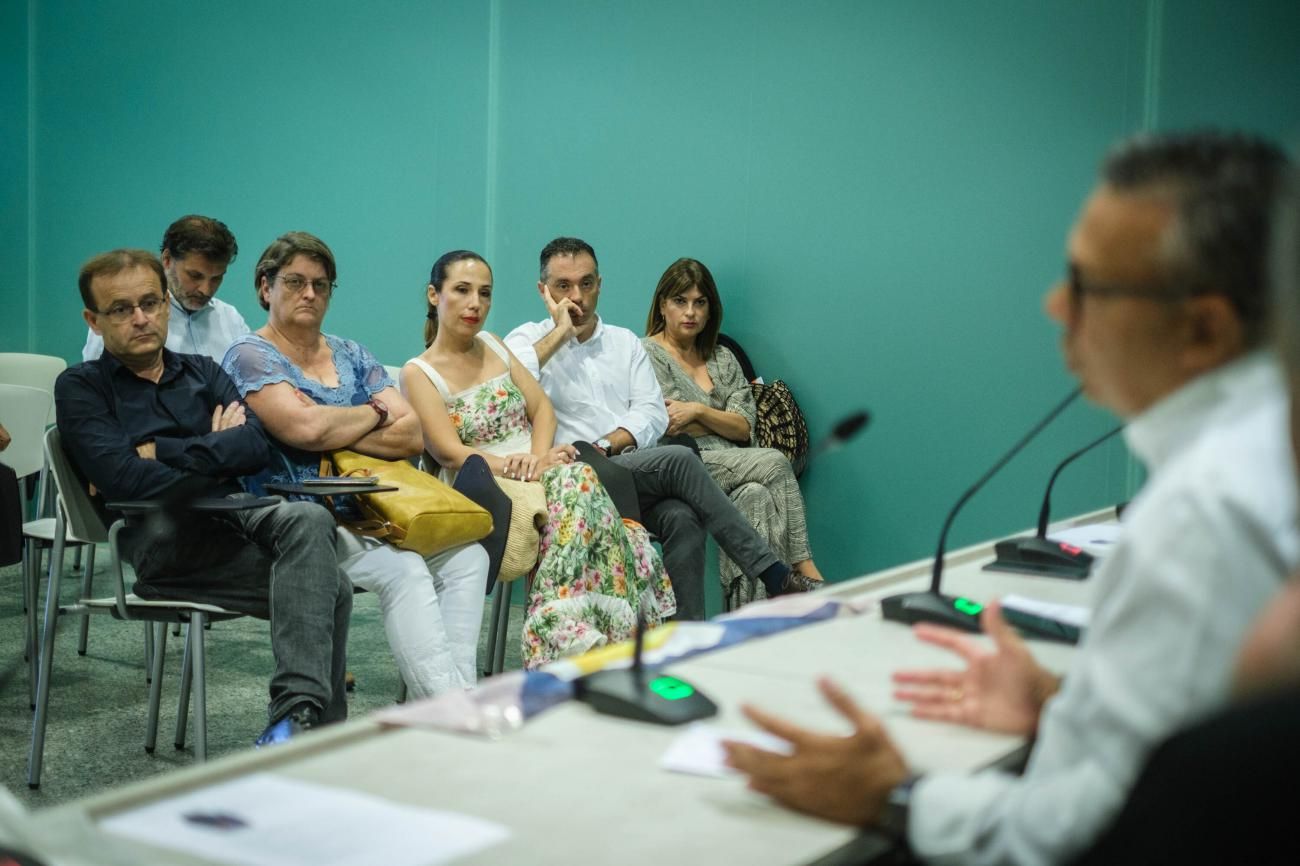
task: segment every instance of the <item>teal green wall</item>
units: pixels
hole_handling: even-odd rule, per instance
[[[32,43],[4,27],[3,47],[26,53],[33,70],[32,136],[35,184],[5,182],[32,201],[30,277],[4,294],[40,293],[40,310],[29,326],[2,325],[38,350],[76,359],[84,333],[74,283],[79,262],[112,245],[156,246],[163,227],[182,212],[210,213],[228,222],[244,248],[221,292],[256,326],[264,320],[250,286],[257,253],[280,232],[302,228],[321,235],[339,255],[340,285],[326,329],[363,340],[388,364],[418,352],[427,266],[441,250],[464,246],[484,251],[496,267],[497,301],[488,327],[500,332],[543,313],[534,290],[538,249],[555,234],[579,234],[596,245],[605,279],[600,308],[607,319],[639,330],[657,275],[679,255],[697,256],[713,269],[726,303],[725,329],[744,343],[767,378],[784,377],[801,400],[816,438],[847,410],[867,406],[876,417],[867,434],[811,469],[804,479],[817,558],[829,575],[851,575],[927,554],[949,503],[1070,384],[1039,301],[1062,268],[1064,236],[1108,143],[1144,125],[1234,124],[1280,135],[1296,128],[1300,57],[1287,43],[1297,19],[1291,2],[1000,0],[996,2],[661,1],[652,3],[504,0],[441,2],[190,3],[126,0],[102,6],[47,0],[32,3]],[[952,534],[956,545],[1029,525],[1051,464],[1111,424],[1105,413],[1077,407],[970,506]],[[1060,513],[1098,507],[1129,495],[1130,462],[1119,444],[1082,461],[1060,485]],[[28,91],[4,78],[5,107]]]
[[[3,303],[3,311],[0,315],[0,351],[29,351],[31,332],[29,293],[29,148],[28,5],[26,0],[12,0],[0,4],[0,299]]]

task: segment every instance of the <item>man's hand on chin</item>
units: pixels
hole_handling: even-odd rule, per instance
[[[743,713],[762,729],[791,743],[791,754],[781,755],[738,742],[724,741],[728,764],[749,777],[749,788],[769,796],[788,808],[830,821],[857,826],[871,825],[879,818],[890,792],[908,776],[905,761],[877,718],[856,705],[848,695],[828,679],[819,680],[819,688],[831,705],[853,725],[853,731],[847,736],[817,734],[746,705]]]

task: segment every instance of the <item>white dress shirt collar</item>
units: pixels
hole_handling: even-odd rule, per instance
[[[1201,435],[1206,428],[1209,416],[1235,412],[1243,400],[1254,402],[1261,390],[1275,385],[1280,375],[1272,353],[1265,351],[1256,351],[1197,377],[1165,397],[1131,420],[1125,428],[1124,437],[1129,447],[1151,471],[1155,471]]]

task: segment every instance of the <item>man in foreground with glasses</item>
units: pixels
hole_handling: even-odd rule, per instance
[[[1047,313],[1064,327],[1062,351],[1089,398],[1128,420],[1125,440],[1150,469],[1149,481],[1124,515],[1124,534],[1097,572],[1091,624],[1063,682],[1036,664],[1028,648],[990,604],[982,618],[991,646],[936,626],[916,626],[916,637],[957,653],[967,668],[896,673],[897,696],[919,717],[1037,737],[1025,773],[1020,779],[1000,772],[913,774],[879,721],[828,680],[820,684],[827,698],[854,728],[848,737],[817,735],[751,707],[745,710],[755,723],[793,744],[788,756],[728,743],[729,763],[749,776],[750,786],[793,808],[840,822],[882,827],[927,862],[1060,863],[1084,848],[1117,810],[1150,748],[1171,731],[1226,700],[1234,654],[1251,620],[1280,586],[1300,554],[1291,456],[1288,449],[1286,390],[1275,359],[1262,348],[1267,329],[1265,261],[1271,209],[1286,161],[1279,149],[1255,139],[1206,133],[1139,137],[1112,153],[1069,238],[1069,276],[1046,298]]]
[[[123,550],[137,573],[136,594],[146,598],[173,598],[213,604],[270,620],[276,668],[270,684],[269,724],[257,744],[276,742],[304,729],[346,718],[345,655],[353,588],[334,560],[334,517],[319,504],[286,502],[241,510],[176,513],[195,498],[246,497],[237,478],[263,470],[272,454],[260,421],[241,404],[236,387],[215,361],[204,355],[175,353],[166,348],[170,308],[163,294],[166,277],[162,263],[148,251],[123,249],[96,256],[83,265],[79,278],[85,320],[104,345],[102,357],[68,368],[55,383],[57,422],[68,457],[96,494],[101,511],[108,501],[163,500],[168,507],[133,528]]]
[[[216,219],[199,215],[187,215],[177,220],[166,229],[161,246],[161,259],[167,282],[171,321],[167,337],[167,348],[178,353],[207,355],[219,363],[232,342],[250,330],[236,307],[215,298],[229,265],[238,253],[237,241],[225,224]],[[100,357],[105,345],[99,334],[91,327],[83,351],[83,360],[89,361]]]

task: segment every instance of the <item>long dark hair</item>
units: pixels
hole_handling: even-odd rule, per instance
[[[667,268],[659,280],[651,303],[646,325],[646,336],[651,336],[665,330],[665,319],[659,308],[664,300],[696,288],[705,296],[709,306],[709,317],[695,340],[695,347],[705,361],[711,359],[715,349],[723,315],[723,307],[714,279],[706,266],[697,260],[690,258],[680,258]]]

